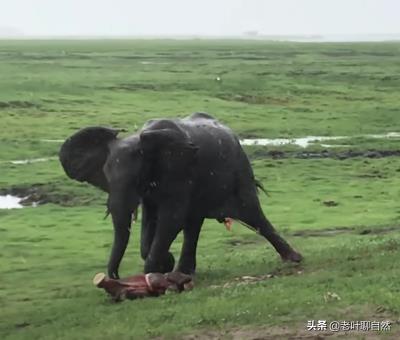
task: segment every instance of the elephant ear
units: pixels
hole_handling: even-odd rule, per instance
[[[87,182],[107,192],[108,190],[108,183],[103,171],[103,167],[107,159],[109,152],[109,144],[113,141],[117,139],[117,135],[121,130],[102,127],[88,127],[80,130],[65,141],[61,147],[59,154],[60,161],[67,175],[72,179],[82,182]]]

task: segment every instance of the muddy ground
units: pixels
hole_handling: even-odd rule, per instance
[[[320,159],[329,158],[343,160],[347,159],[360,157],[369,158],[383,158],[387,157],[400,156],[400,150],[378,150],[356,151],[357,150],[339,151],[325,150],[312,152],[314,151],[285,151],[275,150],[259,149],[250,154],[250,159],[260,159],[264,158],[281,159],[289,158],[308,159]]]
[[[54,183],[55,184],[42,184],[24,185],[14,186],[7,188],[0,188],[0,195],[10,195],[22,198],[22,199],[19,203],[24,206],[40,205],[50,203],[57,204],[63,206],[72,206],[87,205],[93,202],[97,198],[83,195],[77,195],[72,191],[70,192],[60,188],[58,184]]]

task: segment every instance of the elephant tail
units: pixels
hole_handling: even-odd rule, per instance
[[[256,188],[257,188],[257,191],[261,190],[266,196],[270,196],[266,189],[264,187],[260,180],[256,179],[254,179]]]

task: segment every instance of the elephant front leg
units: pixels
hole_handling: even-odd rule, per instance
[[[167,206],[159,208],[156,231],[151,246],[150,251],[145,261],[144,273],[155,272],[165,273],[173,270],[175,262],[173,255],[169,251],[171,245],[180,231],[182,230],[184,219],[185,203],[168,204]]]
[[[132,211],[120,209],[115,211],[111,212],[114,228],[114,239],[111,253],[108,265],[108,274],[110,278],[118,279],[119,275],[118,271],[120,263],[125,252],[130,236],[131,223],[132,217]]]
[[[195,273],[196,265],[196,256],[197,244],[202,224],[203,224],[204,218],[190,218],[186,223],[183,231],[184,235],[184,239],[183,243],[180,257],[178,265],[176,270],[183,273],[191,275]]]
[[[140,201],[129,195],[120,187],[114,186],[114,191],[110,193],[108,200],[108,208],[111,214],[114,228],[114,239],[111,253],[108,265],[108,274],[110,278],[118,279],[119,275],[118,271],[120,263],[124,255],[130,236],[132,217],[133,212],[135,211]]]

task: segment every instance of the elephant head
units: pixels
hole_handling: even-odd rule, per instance
[[[102,127],[88,127],[80,130],[66,140],[60,150],[59,157],[66,174],[71,178],[81,182],[87,182],[108,193],[108,209],[112,217],[114,228],[114,240],[108,266],[108,273],[110,277],[118,278],[118,268],[127,246],[129,239],[132,216],[148,191],[155,191],[154,182],[162,186],[162,181],[169,176],[179,176],[188,169],[188,165],[193,161],[193,156],[197,149],[190,142],[184,133],[170,124],[147,127],[139,133],[125,138],[116,137],[121,130]]]
[[[82,182],[87,182],[107,192],[109,188],[107,180],[103,171],[103,167],[107,159],[109,152],[109,143],[116,140],[120,130],[102,127],[87,127],[79,131],[67,139],[63,144],[60,150],[59,155],[60,161],[66,174],[72,179]]]

